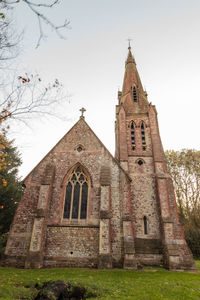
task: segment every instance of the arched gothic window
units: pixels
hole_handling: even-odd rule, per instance
[[[131,140],[132,150],[135,150],[135,132],[134,123],[132,120],[131,125]]]
[[[145,134],[144,124],[142,121],[141,126],[141,133],[142,141],[142,145],[146,145]]]
[[[136,102],[137,102],[137,92],[135,87],[133,87],[133,101]]]
[[[145,216],[143,217],[144,227],[144,234],[147,234],[148,233],[147,222],[147,217]]]
[[[77,165],[71,172],[66,185],[65,198],[64,212],[63,217],[65,219],[86,219],[87,217],[88,194],[89,184],[89,179],[83,167],[79,165]]]

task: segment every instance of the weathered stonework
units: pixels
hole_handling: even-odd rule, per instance
[[[136,67],[135,61],[129,49],[122,92],[118,92],[119,103],[116,108],[116,119],[115,128],[116,144],[115,159],[97,137],[85,121],[83,116],[31,172],[24,181],[26,188],[24,195],[20,202],[11,227],[6,249],[4,265],[30,268],[53,267],[87,267],[136,269],[142,265],[163,265],[170,269],[195,269],[191,253],[186,244],[178,216],[172,181],[167,172],[165,159],[159,133],[156,109],[148,102],[146,93],[143,89]],[[76,189],[77,183],[79,188],[78,193]]]

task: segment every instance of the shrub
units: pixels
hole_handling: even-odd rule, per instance
[[[8,235],[8,233],[3,233],[5,234],[0,235],[0,260],[2,258],[4,254],[7,241]]]

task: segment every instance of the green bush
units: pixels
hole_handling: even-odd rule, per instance
[[[186,241],[195,259],[199,259],[200,257],[200,229],[196,227],[184,226],[184,232]]]
[[[8,235],[8,233],[3,233],[5,234],[0,235],[0,260],[2,258],[4,254],[7,241]]]

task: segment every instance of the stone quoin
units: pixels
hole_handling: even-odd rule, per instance
[[[18,206],[10,231],[5,254],[5,265],[28,268],[57,267],[85,267],[138,269],[141,265],[161,265],[169,269],[195,269],[192,255],[185,241],[183,231],[179,221],[173,185],[167,170],[165,157],[160,137],[156,110],[155,106],[148,102],[147,94],[144,90],[137,70],[135,61],[129,45],[122,91],[118,91],[118,104],[116,108],[116,115],[115,130],[116,144],[115,157],[113,157],[88,125],[83,114],[85,109],[81,109],[82,115],[78,121],[30,173],[23,181],[26,187],[24,195]]]

